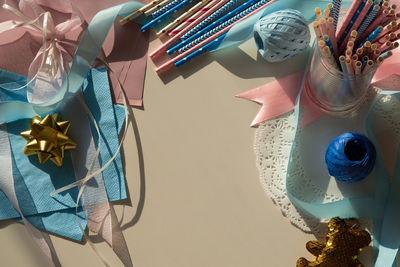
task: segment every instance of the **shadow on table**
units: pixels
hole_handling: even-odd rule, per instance
[[[128,111],[131,119],[131,123],[132,127],[134,133],[138,156],[139,172],[140,185],[139,196],[140,196],[134,213],[132,217],[129,221],[124,224],[122,223],[126,214],[126,206],[132,207],[131,195],[128,185],[127,187],[127,197],[125,200],[114,202],[113,205],[123,205],[123,210],[122,215],[118,222],[122,231],[134,226],[140,219],[144,208],[146,192],[146,186],[144,162],[143,151],[138,125],[132,107],[128,107]],[[101,243],[105,241],[98,235],[94,235],[89,238],[94,243]],[[126,173],[126,160],[124,156],[124,147],[121,147],[121,157],[124,168],[124,172]],[[126,182],[127,185],[129,184]]]
[[[255,59],[250,56],[238,47],[232,47],[215,52],[203,54],[198,57],[191,60],[185,64],[178,68],[174,67],[159,75],[160,79],[166,84],[178,77],[181,76],[186,79],[210,64],[216,62],[233,74],[241,78],[246,79],[268,77],[282,77],[304,69],[308,54],[309,53],[305,52],[291,59],[281,62],[272,63],[265,61],[257,52],[257,58]],[[154,64],[159,64],[157,59]],[[307,51],[311,50],[310,47]]]

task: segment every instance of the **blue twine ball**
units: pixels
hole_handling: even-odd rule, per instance
[[[306,20],[299,11],[291,9],[286,9],[271,13],[260,19],[254,26],[254,36],[259,52],[263,58],[270,62],[279,62],[293,57],[304,51],[308,47],[310,40],[310,32]]]
[[[361,134],[356,132],[351,132],[342,134],[333,140],[328,147],[325,155],[325,159],[329,174],[340,181],[350,183],[361,181],[371,173],[375,165],[376,155],[375,147],[368,138]]]

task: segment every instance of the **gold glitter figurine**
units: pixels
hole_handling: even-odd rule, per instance
[[[334,217],[328,222],[329,232],[326,237],[327,242],[313,241],[307,242],[306,247],[310,253],[317,257],[316,260],[311,262],[303,258],[298,259],[296,266],[301,267],[360,267],[364,266],[358,259],[357,255],[364,247],[368,246],[371,241],[371,236],[367,231],[359,229],[355,229],[347,224],[344,220],[338,217]]]
[[[70,126],[70,121],[60,121],[59,114],[55,114],[51,115],[48,115],[43,119],[36,116],[30,121],[31,128],[30,130],[22,132],[21,135],[27,142],[23,153],[28,156],[34,155],[38,154],[39,162],[42,164],[49,160],[49,159],[58,166],[62,166],[65,150],[70,150],[76,148],[76,143],[67,136],[66,135]]]

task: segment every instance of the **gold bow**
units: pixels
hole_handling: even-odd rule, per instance
[[[35,155],[37,154],[41,164],[45,163],[49,159],[58,166],[62,166],[64,155],[64,151],[67,150],[75,149],[77,145],[66,135],[70,125],[70,121],[61,121],[58,114],[48,115],[43,119],[36,116],[30,121],[31,129],[27,131],[21,132],[21,136],[28,142],[24,149],[24,154],[28,156]]]

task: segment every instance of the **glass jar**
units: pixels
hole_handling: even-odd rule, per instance
[[[374,68],[365,73],[357,74],[350,74],[344,73],[333,66],[322,56],[319,48],[315,46],[310,67],[308,71],[305,83],[306,91],[311,100],[320,108],[326,112],[339,115],[351,113],[357,109],[366,97],[373,76],[375,72]]]

